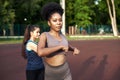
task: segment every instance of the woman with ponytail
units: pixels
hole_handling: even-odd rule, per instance
[[[24,35],[24,37],[22,45],[22,56],[27,60],[26,73],[26,80],[44,80],[44,67],[43,63],[42,58],[38,56],[37,51],[37,44],[36,40],[39,36],[40,34],[40,30],[39,26],[35,25],[28,25],[26,28]]]

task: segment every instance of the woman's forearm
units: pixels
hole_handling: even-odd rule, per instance
[[[74,47],[70,45],[69,46],[69,51],[74,51],[75,47]]]
[[[38,49],[37,52],[38,50],[38,55],[42,57],[46,56],[53,53],[54,52],[59,50],[62,49],[62,46],[58,46],[49,48],[39,48],[39,47],[38,45]]]

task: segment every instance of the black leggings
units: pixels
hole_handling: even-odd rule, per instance
[[[44,80],[44,69],[40,69],[38,70],[26,70],[26,80]]]

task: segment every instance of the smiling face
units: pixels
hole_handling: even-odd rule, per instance
[[[58,13],[53,13],[49,19],[48,22],[49,27],[50,25],[51,30],[58,32],[61,30],[63,22],[62,21],[62,16]]]

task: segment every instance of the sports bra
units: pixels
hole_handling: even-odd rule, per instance
[[[66,38],[63,34],[60,34],[60,37],[63,39],[60,41],[58,40],[54,37],[48,32],[45,32],[47,39],[46,47],[50,48],[48,47],[54,47],[59,45],[68,46],[68,42]],[[63,53],[65,52],[61,49],[62,50],[59,50],[47,56],[47,57],[51,57],[58,54]]]

